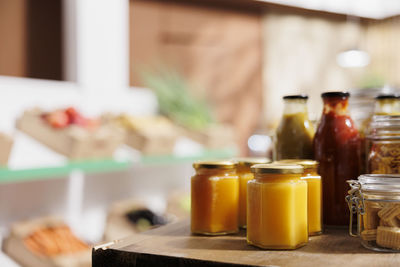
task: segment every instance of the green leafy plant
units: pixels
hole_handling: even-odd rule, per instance
[[[381,75],[377,73],[371,72],[369,72],[362,77],[359,83],[359,87],[362,88],[376,88],[383,87],[385,83],[385,78]]]
[[[187,80],[180,74],[176,71],[164,68],[160,70],[151,72],[147,71],[142,73],[142,78],[145,86],[151,89],[156,93],[158,100],[161,114],[165,115],[178,124],[193,130],[200,130],[204,129],[214,121],[210,111],[210,109],[205,100],[197,98],[194,96]]]

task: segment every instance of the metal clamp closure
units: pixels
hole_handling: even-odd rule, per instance
[[[351,188],[348,192],[348,194],[345,199],[348,204],[349,210],[350,210],[349,233],[351,236],[356,237],[360,235],[361,231],[361,217],[365,212],[364,197],[361,191],[361,184],[356,180],[349,180],[348,179],[347,184],[348,182]],[[357,215],[357,232],[355,235],[353,232],[353,217],[356,213]]]

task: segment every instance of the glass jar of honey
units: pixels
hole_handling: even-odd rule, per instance
[[[376,174],[361,175],[357,180],[348,180],[351,188],[348,192],[346,199],[350,210],[350,235],[358,237],[361,237],[361,242],[364,247],[375,251],[392,252],[400,252],[400,175]],[[357,219],[357,233],[353,232],[353,218],[355,215]]]
[[[232,161],[204,161],[193,163],[196,173],[191,179],[191,232],[195,234],[214,235],[223,235],[238,232],[238,215],[239,193],[239,179],[236,173],[236,169],[237,163]]]
[[[251,166],[256,164],[269,163],[272,161],[268,158],[256,157],[249,157],[247,158],[238,158],[234,160],[238,162],[237,169],[237,173],[239,177],[239,227],[246,228],[247,214],[247,181],[254,179],[254,175],[251,171]]]
[[[318,235],[322,233],[322,189],[321,176],[317,173],[318,163],[317,161],[309,160],[282,160],[278,163],[292,164],[296,164],[300,165],[304,168],[304,172],[301,178],[307,182],[308,190],[308,230],[310,236]]]
[[[247,242],[252,245],[266,249],[295,249],[304,245],[308,242],[307,192],[307,182],[301,179],[304,170],[302,166],[289,164],[258,164],[251,167],[252,171],[255,175],[255,179],[248,181],[247,224]]]

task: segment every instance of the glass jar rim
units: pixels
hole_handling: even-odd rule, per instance
[[[361,191],[378,192],[400,192],[400,174],[365,174],[358,177],[358,183],[359,181]]]
[[[234,158],[233,160],[237,162],[239,166],[243,166],[250,167],[253,165],[258,164],[266,164],[271,162],[272,161],[268,158],[264,157],[244,157],[240,158]]]
[[[292,164],[300,165],[305,169],[303,170],[310,169],[316,169],[318,166],[318,161],[307,159],[283,159],[285,160],[281,160],[277,161],[277,163]]]
[[[387,94],[383,93],[385,94],[380,94],[375,97],[376,100],[393,100],[400,99],[400,95],[398,94]]]
[[[237,164],[235,161],[229,160],[209,160],[205,161],[197,161],[193,163],[193,167],[196,169],[204,168],[209,169],[232,169],[236,168]]]
[[[374,115],[372,118],[373,122],[384,122],[390,120],[397,120],[395,121],[399,120],[400,122],[400,115]]]
[[[271,164],[258,164],[254,165],[251,167],[251,171],[256,174],[301,174],[304,172],[304,168],[300,165],[296,164],[273,163],[269,163]]]
[[[367,138],[374,139],[399,139],[400,137],[400,115],[374,115],[368,128],[367,133]]]
[[[321,94],[321,97],[324,98],[336,97],[343,98],[347,98],[351,95],[350,94],[349,92],[341,91],[333,91],[329,92],[325,92]]]
[[[298,95],[287,95],[283,96],[283,99],[286,100],[307,100],[309,98],[308,95],[304,94],[300,94]]]

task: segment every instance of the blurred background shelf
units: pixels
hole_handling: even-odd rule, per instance
[[[233,148],[225,148],[221,149],[215,149],[209,150],[207,149],[197,154],[193,155],[170,155],[148,156],[143,156],[140,161],[145,164],[171,164],[188,162],[192,162],[197,160],[214,159],[227,158],[231,158],[237,155],[237,149]]]
[[[194,155],[170,155],[148,156],[141,156],[138,160],[124,159],[123,160],[111,159],[86,160],[82,161],[71,161],[64,164],[48,167],[14,169],[8,168],[0,168],[0,184],[9,183],[59,178],[67,176],[74,171],[80,171],[86,174],[107,173],[111,172],[128,170],[131,167],[135,166],[135,164],[154,165],[163,164],[174,164],[191,162],[197,160],[225,158],[229,158],[234,157],[237,153],[236,149],[232,148],[226,148],[224,149],[204,150],[204,151]]]
[[[81,171],[85,173],[104,173],[109,172],[126,170],[131,166],[132,162],[129,160],[125,160],[121,161],[112,159],[104,159],[100,160],[87,160],[83,161],[69,162],[63,165],[51,167],[28,168],[24,169],[14,169],[4,168],[0,169],[0,183],[7,183],[38,180],[63,177],[68,175],[74,171]]]

